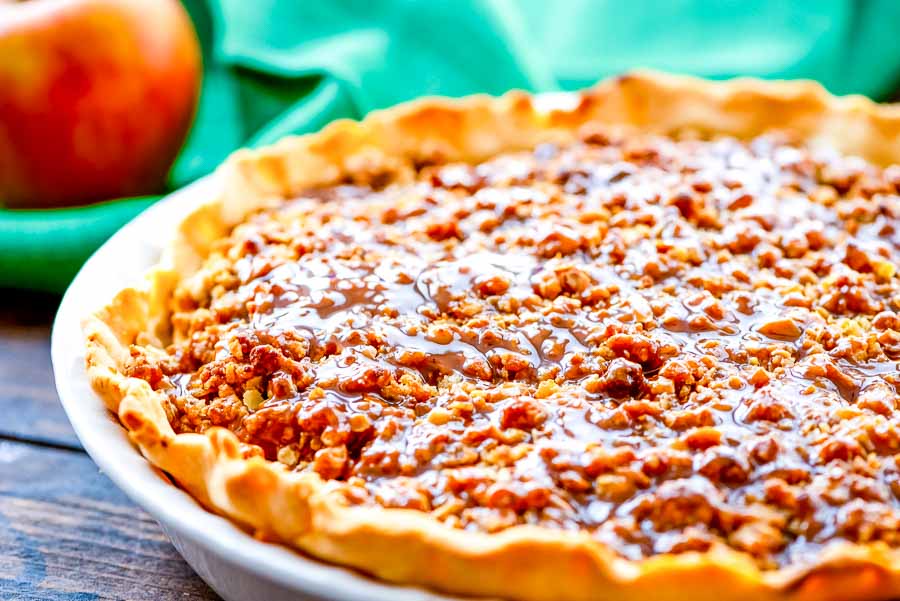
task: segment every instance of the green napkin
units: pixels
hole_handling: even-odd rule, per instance
[[[211,171],[236,147],[264,145],[288,134],[314,132],[336,117],[362,118],[369,111],[423,95],[458,96],[478,92],[498,94],[515,87],[535,91],[579,88],[633,67],[650,67],[717,78],[744,74],[776,78],[814,78],[837,94],[862,93],[881,100],[894,92],[900,82],[900,36],[896,35],[900,4],[893,0],[822,0],[814,2],[680,0],[671,2],[573,0],[563,3],[503,0],[355,0],[298,2],[294,0],[184,0],[201,38],[206,68],[203,92],[194,128],[170,175],[169,187],[173,190]],[[153,201],[150,197],[55,211],[0,211],[0,285],[62,291],[85,258],[113,232]]]

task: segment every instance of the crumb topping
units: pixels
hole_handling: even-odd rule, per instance
[[[799,146],[773,134],[749,142],[618,135],[588,127],[573,144],[499,156],[482,164],[422,164],[404,178],[371,169],[335,188],[312,191],[239,224],[174,296],[173,342],[163,353],[135,346],[129,372],[167,394],[166,412],[176,432],[202,432],[217,425],[234,431],[246,452],[328,479],[345,503],[418,509],[453,527],[492,533],[521,523],[586,532],[628,559],[727,546],[750,554],[764,570],[798,562],[837,539],[900,546],[900,289],[896,272],[900,247],[900,167],[881,169],[854,158]]]

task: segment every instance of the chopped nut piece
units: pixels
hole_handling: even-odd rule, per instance
[[[685,435],[682,439],[689,449],[702,450],[720,444],[721,440],[721,432],[713,427],[699,427]]]
[[[729,540],[736,548],[746,551],[755,556],[761,557],[778,551],[783,548],[786,543],[784,535],[776,528],[769,524],[757,522],[749,522],[741,526],[729,536]]]
[[[600,387],[606,393],[616,398],[632,397],[640,395],[647,386],[643,376],[643,371],[640,365],[622,358],[613,359],[608,365],[605,372],[600,381]]]
[[[356,414],[351,416],[349,420],[350,428],[352,432],[362,432],[368,430],[371,426],[371,420],[364,414]]]
[[[792,318],[780,318],[774,320],[768,321],[759,326],[758,331],[765,335],[773,338],[786,339],[793,339],[797,338],[802,334],[802,330]]]
[[[256,411],[264,401],[264,399],[259,391],[250,389],[244,392],[242,399],[245,406],[252,411]]]
[[[428,419],[432,424],[439,425],[445,424],[453,418],[453,414],[445,409],[440,407],[435,407],[428,413]]]
[[[281,463],[289,467],[297,465],[300,455],[296,448],[293,445],[280,448],[277,454],[277,460]]]
[[[347,460],[347,452],[346,447],[335,447],[323,448],[316,452],[313,460],[312,467],[322,478],[331,479],[340,477],[344,470]]]
[[[525,398],[517,398],[502,411],[500,424],[502,428],[516,428],[522,430],[529,430],[541,425],[545,420],[548,415],[536,400]]]

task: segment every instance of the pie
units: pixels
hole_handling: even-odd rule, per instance
[[[239,152],[219,171],[226,191],[178,224],[172,245],[141,285],[125,289],[85,322],[88,374],[143,454],[210,510],[226,516],[257,536],[384,579],[454,593],[532,601],[621,600],[874,600],[900,597],[900,165],[900,109],[855,97],[835,98],[810,82],[707,81],[638,71],[576,94],[421,100],[260,150]]]

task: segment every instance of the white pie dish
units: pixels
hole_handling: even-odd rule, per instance
[[[413,588],[380,583],[354,571],[321,563],[279,545],[261,542],[235,526],[232,522],[207,511],[146,461],[128,439],[124,429],[91,388],[86,373],[80,319],[139,277],[156,262],[173,229],[189,212],[218,193],[219,185],[214,175],[197,182],[155,204],[116,233],[84,265],[63,298],[53,327],[51,354],[57,390],[63,406],[83,446],[104,473],[138,505],[156,519],[187,562],[225,601],[273,601],[327,599],[346,601],[447,601],[452,598]]]
[[[178,268],[167,272],[174,280],[192,271],[214,237],[220,235],[266,201],[291,197],[307,187],[329,185],[355,170],[349,159],[367,161],[370,146],[378,150],[386,139],[406,161],[437,141],[457,140],[458,119],[467,125],[462,148],[449,144],[451,158],[475,162],[510,148],[530,148],[556,134],[571,134],[574,119],[670,131],[694,127],[696,118],[709,112],[713,119],[700,118],[700,127],[745,138],[787,122],[812,145],[836,136],[846,140],[845,148],[882,159],[897,143],[896,114],[857,99],[836,100],[809,82],[764,84],[750,79],[721,84],[649,75],[625,76],[602,84],[566,110],[548,112],[539,107],[548,98],[512,95],[496,101],[479,97],[459,106],[442,102],[411,105],[358,126],[345,123],[326,136],[247,156],[230,175],[242,174],[229,184],[223,202],[199,214],[210,218],[177,223],[198,205],[221,193],[214,178],[178,195],[177,208],[157,208],[125,228],[90,261],[68,294],[59,315],[53,351],[62,398],[89,451],[124,490],[157,517],[198,572],[229,599],[337,598],[342,599],[441,599],[420,590],[380,585],[354,574],[307,561],[283,549],[260,544],[190,503],[190,509],[167,498],[178,491],[156,476],[136,483],[134,469],[153,474],[102,409],[83,406],[94,395],[85,383],[81,390],[62,390],[84,381],[83,358],[69,349],[82,347],[77,322],[121,290],[146,301],[170,298],[164,288],[135,289],[137,275],[156,261],[174,228],[197,228],[185,235],[189,245],[174,248]],[[357,529],[351,515],[337,516],[329,525],[352,532],[357,561],[348,562],[401,581],[422,581],[446,590],[488,591],[533,599],[604,597],[653,599],[686,597],[701,591],[704,598],[883,598],[896,592],[895,553],[883,545],[845,546],[822,556],[811,574],[802,564],[764,573],[750,565],[748,554],[667,554],[638,564],[594,552],[603,547],[589,541],[568,547],[568,536],[554,536],[546,554],[536,553],[536,535],[524,538],[529,546],[489,545],[511,553],[469,553],[473,536],[452,530],[410,529],[427,546],[406,545],[395,529],[383,527],[387,514],[379,509]],[[96,317],[86,323],[92,341],[112,331],[117,341],[89,346],[94,385],[105,392],[112,385],[116,394],[105,396],[111,407],[126,398],[150,400],[127,392],[121,371],[129,353],[126,345],[151,326],[127,307],[105,316],[98,331],[92,331]],[[171,470],[191,491],[195,480],[207,491],[210,470],[221,462],[184,462],[159,436],[141,437],[142,418],[155,411],[152,422],[167,430],[171,426],[152,401],[136,412],[119,412],[148,457]],[[284,536],[285,516],[306,514],[289,511],[295,490],[283,496],[248,494],[242,521],[230,503],[212,503],[205,493],[197,497],[262,533],[293,542],[293,531]],[[298,545],[336,561],[346,561],[344,555],[308,545]],[[116,316],[136,325],[124,337]],[[95,411],[94,423],[80,424],[83,412]],[[389,562],[404,569],[399,574],[382,569]],[[774,111],[775,121],[760,118],[762,109]],[[334,508],[322,501],[317,507],[326,515]],[[585,553],[595,570],[583,570]],[[118,440],[116,448],[97,441]],[[570,595],[560,595],[560,585],[568,587]],[[407,555],[396,553],[396,547],[409,550]],[[119,359],[111,361],[111,347]],[[523,560],[534,568],[523,570]]]

